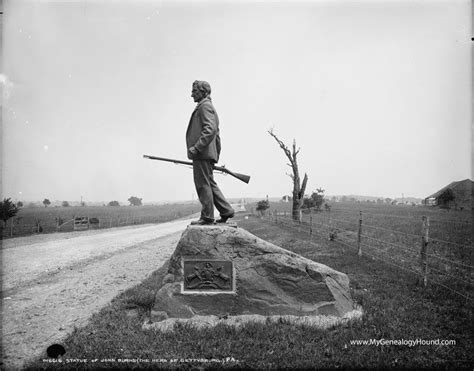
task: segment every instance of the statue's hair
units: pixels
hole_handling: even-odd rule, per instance
[[[193,82],[193,87],[195,87],[207,96],[208,95],[211,93],[211,88],[210,84],[206,81],[203,81],[197,80]]]

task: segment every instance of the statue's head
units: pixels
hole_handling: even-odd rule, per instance
[[[205,81],[201,81],[197,80],[193,82],[192,88],[192,92],[191,96],[192,96],[195,102],[199,102],[206,97],[210,95],[211,91],[211,88],[209,83]]]

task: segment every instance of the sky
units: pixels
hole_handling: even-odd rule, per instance
[[[132,194],[147,202],[197,199],[190,168],[142,158],[143,154],[186,160],[185,132],[195,105],[190,95],[193,80],[207,80],[212,88],[212,99],[220,119],[222,150],[219,164],[252,177],[249,184],[216,173],[215,178],[227,198],[280,197],[293,191],[286,156],[268,132],[270,128],[289,146],[296,140],[300,174],[308,173],[307,194],[321,187],[330,195],[365,195],[385,197],[426,197],[450,182],[472,177],[471,92],[471,3],[463,0],[433,1],[262,1],[85,1],[3,0],[1,85],[2,91],[2,196],[23,201],[59,200],[95,202],[126,201]]]

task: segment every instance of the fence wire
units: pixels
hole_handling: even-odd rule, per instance
[[[362,224],[360,221],[361,213],[352,213],[356,220],[350,220],[324,216],[317,214],[306,215],[299,221],[294,220],[290,214],[278,212],[268,215],[270,221],[289,227],[297,232],[309,235],[307,242],[314,243],[310,240],[315,232],[322,231],[335,233],[333,240],[356,251],[360,245],[364,254],[422,278],[423,278],[420,246],[424,241],[421,234],[414,234],[375,225],[365,224],[364,220],[371,219],[362,214]],[[425,252],[424,256],[428,259],[428,281],[468,300],[473,300],[470,296],[452,287],[444,281],[448,281],[455,285],[466,286],[467,291],[471,290],[474,285],[474,281],[472,275],[474,266],[472,262],[472,254],[469,254],[467,263],[448,256],[443,256],[433,250],[432,252]],[[471,249],[471,245],[429,237],[427,242]],[[412,224],[419,223],[421,230],[421,221],[412,217],[406,217],[377,213],[371,213],[370,215],[394,217],[409,220]],[[389,241],[395,235],[411,238],[410,243],[404,243]],[[354,225],[358,227],[353,230],[345,229],[335,223],[341,223],[345,225]],[[372,231],[386,232],[382,237],[368,234]],[[358,241],[358,231],[359,225],[365,233],[361,233]],[[353,234],[351,239],[343,233]],[[408,261],[402,257],[409,257]]]

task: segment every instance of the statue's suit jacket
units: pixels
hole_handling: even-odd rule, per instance
[[[192,114],[189,123],[186,134],[186,142],[188,150],[193,146],[198,153],[191,158],[188,152],[188,158],[194,160],[211,160],[216,163],[218,162],[221,149],[221,146],[219,132],[219,119],[216,111],[210,99],[207,97],[199,102]]]

